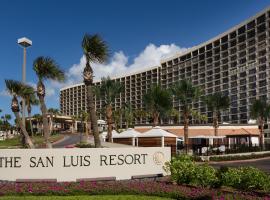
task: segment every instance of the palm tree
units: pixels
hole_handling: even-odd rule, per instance
[[[117,108],[119,109],[114,110],[112,116],[113,116],[113,120],[115,125],[116,132],[117,130],[118,132],[119,128],[122,128],[122,123],[123,113],[123,109],[121,108]]]
[[[188,144],[189,146],[188,136],[189,118],[191,117],[192,113],[192,103],[198,99],[200,97],[201,91],[198,87],[193,86],[191,82],[185,79],[178,82],[172,86],[171,90],[174,95],[175,99],[179,101],[182,107],[182,115],[184,119],[184,138],[185,142],[186,154],[188,151]]]
[[[106,42],[104,42],[100,36],[96,34],[94,35],[85,34],[85,35],[82,41],[82,47],[84,55],[86,59],[86,65],[83,72],[84,83],[85,83],[87,91],[87,110],[90,114],[90,117],[91,125],[93,128],[93,132],[95,144],[95,147],[101,147],[100,139],[99,134],[97,120],[96,112],[94,104],[93,92],[92,88],[93,84],[93,70],[90,64],[90,62],[102,63],[106,61],[108,57],[108,48]]]
[[[152,114],[153,122],[153,126],[157,126],[159,122],[159,118],[161,113],[165,113],[164,114],[170,111],[172,107],[172,96],[169,90],[165,89],[164,89],[159,85],[152,85],[145,95],[143,96],[143,100],[146,110],[147,110]]]
[[[49,79],[59,81],[63,81],[65,78],[64,73],[53,59],[49,57],[42,57],[43,56],[36,58],[36,59],[33,64],[33,68],[36,73],[38,77],[37,91],[37,95],[39,99],[40,105],[40,109],[42,113],[44,134],[46,146],[47,148],[51,148],[52,146],[49,140],[50,134],[47,115],[47,110],[45,102],[45,86],[43,82],[44,80]]]
[[[266,120],[270,117],[270,104],[265,101],[267,100],[260,100],[256,99],[252,104],[250,108],[250,114],[251,118],[256,119],[257,119],[258,124],[260,129],[260,144],[263,148],[264,142],[264,124]]]
[[[19,102],[17,98],[22,96],[24,90],[30,90],[28,89],[32,87],[18,81],[10,80],[5,80],[6,86],[9,93],[13,96],[11,105],[11,109],[15,115],[16,119],[19,124],[19,126],[25,138],[26,144],[31,148],[35,148],[33,143],[24,125],[20,116],[20,111]]]
[[[220,116],[221,111],[228,109],[230,105],[230,101],[229,97],[220,93],[216,93],[206,96],[206,103],[209,111],[210,110],[212,112],[213,118],[213,124],[215,136],[218,136],[218,130],[219,124],[218,120]]]
[[[27,108],[28,115],[30,128],[31,132],[32,137],[33,135],[33,129],[31,117],[32,106],[39,105],[39,102],[37,98],[36,99],[35,90],[34,92],[33,88],[31,88],[29,89],[24,91],[22,95],[23,99],[25,100],[25,104]]]
[[[131,103],[128,103],[124,105],[125,107],[123,113],[124,119],[126,123],[126,128],[129,128],[133,126],[134,116],[135,118],[135,111],[134,111],[132,106]]]
[[[60,114],[60,113],[59,109],[51,108],[50,107],[47,111],[50,116],[50,123],[49,127],[50,133],[52,133],[54,125],[54,116],[57,117],[55,116]]]
[[[116,82],[108,77],[107,78],[103,77],[101,80],[101,84],[99,88],[98,96],[102,98],[104,100],[106,108],[106,116],[108,128],[108,138],[109,142],[112,142],[112,131],[113,125],[112,127],[113,121],[113,109],[112,105],[115,100],[116,96],[117,98],[123,90],[123,86],[120,82]]]

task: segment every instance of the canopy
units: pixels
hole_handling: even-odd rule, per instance
[[[173,137],[177,138],[177,136],[169,132],[162,129],[158,126],[154,127],[151,130],[147,131],[144,133],[138,136],[139,137]]]
[[[132,138],[137,137],[141,135],[141,133],[131,128],[128,128],[128,129],[124,131],[119,134],[113,134],[113,138]]]

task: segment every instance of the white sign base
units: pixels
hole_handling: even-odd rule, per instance
[[[140,176],[154,174],[161,174],[165,175],[163,168],[165,162],[171,160],[171,152],[170,147],[144,147],[140,148],[85,148],[63,149],[0,149],[0,180],[16,181],[17,180],[32,180],[36,179],[40,180],[44,179],[48,180],[53,179],[60,182],[65,181],[76,181],[85,179],[89,179],[114,177],[118,180],[129,179],[133,176]]]

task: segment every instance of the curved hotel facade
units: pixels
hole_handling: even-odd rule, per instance
[[[270,72],[269,68],[270,46],[270,7],[251,18],[210,40],[192,48],[180,54],[174,55],[170,59],[161,60],[160,66],[150,68],[145,71],[114,78],[114,80],[125,84],[125,90],[116,100],[114,104],[114,108],[120,108],[126,103],[130,103],[134,109],[143,109],[142,95],[149,89],[151,84],[157,83],[161,84],[163,88],[168,88],[177,81],[184,79],[190,79],[194,85],[201,87],[205,95],[211,94],[217,92],[221,92],[229,96],[231,100],[231,106],[227,111],[222,113],[221,121],[231,123],[247,123],[249,119],[249,107],[254,99],[259,98],[270,98]],[[69,115],[78,115],[81,110],[86,110],[86,93],[84,83],[60,89],[60,106],[62,114]],[[193,104],[194,109],[208,116],[208,122],[212,121],[210,113],[202,101],[199,101]],[[136,119],[136,124],[147,124],[147,119]],[[103,107],[102,101],[96,101],[96,109],[99,110]],[[174,108],[180,111],[181,107],[177,101],[173,101]],[[94,84],[99,85],[100,81]],[[197,123],[194,119],[192,123]]]

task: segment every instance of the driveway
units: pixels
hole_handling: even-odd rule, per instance
[[[215,167],[218,168],[222,166],[235,167],[243,167],[250,166],[258,168],[270,174],[270,157],[266,157],[268,158],[255,159],[242,161],[234,161],[216,162],[212,162],[209,164]]]
[[[66,135],[63,140],[60,141],[55,143],[54,145],[53,143],[53,148],[64,148],[65,146],[72,145],[79,143],[80,139],[80,135],[78,134],[69,134],[71,135]]]

